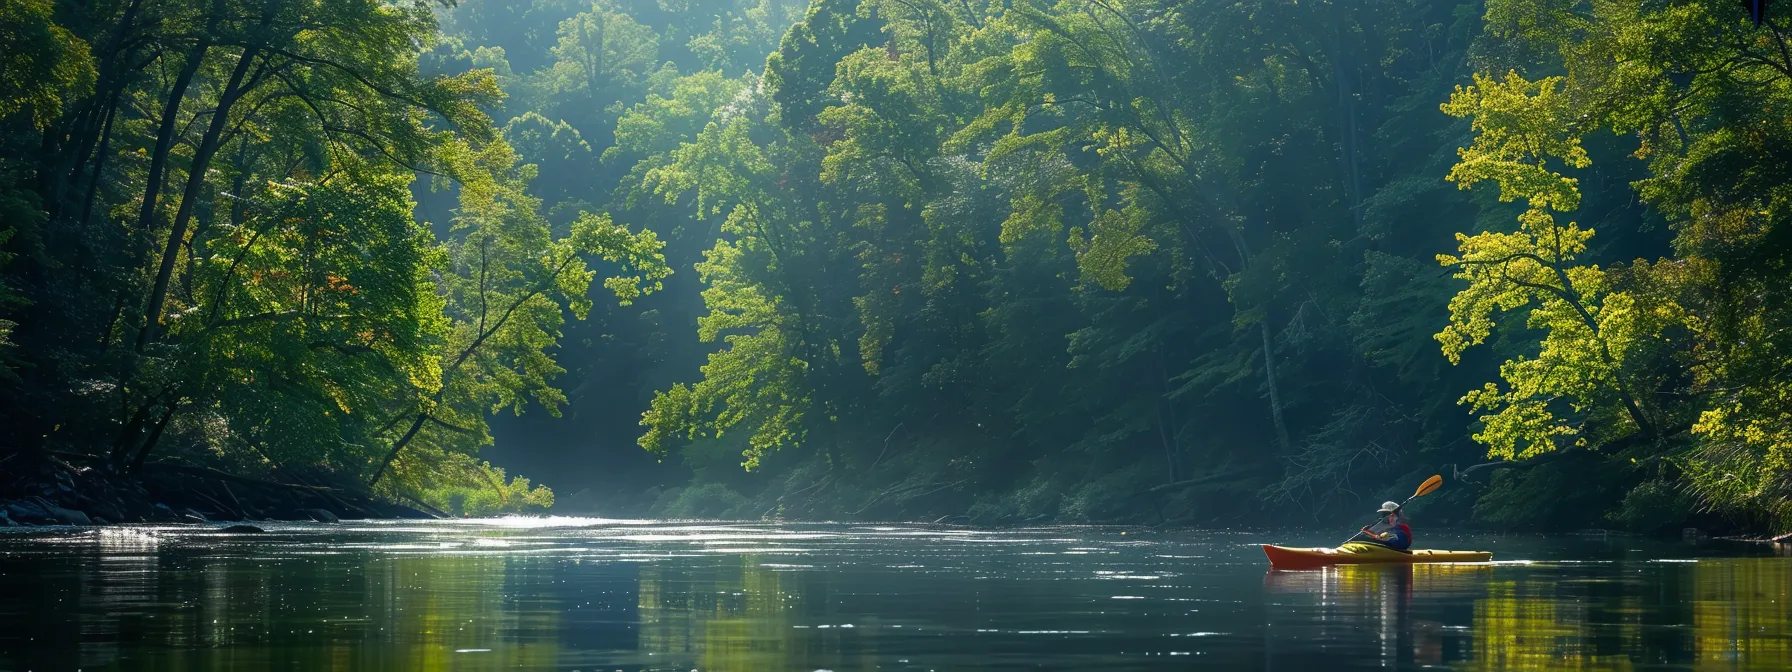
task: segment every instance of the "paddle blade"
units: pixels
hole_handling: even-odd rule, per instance
[[[1413,496],[1415,498],[1427,495],[1435,491],[1441,487],[1443,480],[1441,475],[1434,475],[1423,482],[1418,488]]]

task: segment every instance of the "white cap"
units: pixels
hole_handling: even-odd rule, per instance
[[[1392,501],[1388,501],[1383,503],[1378,511],[1380,513],[1388,513],[1397,511],[1400,509],[1400,505]]]

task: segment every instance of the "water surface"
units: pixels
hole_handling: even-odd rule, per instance
[[[1763,547],[1675,544],[1609,537],[1465,537],[1426,532],[1426,547],[1494,550],[1492,564],[1270,572],[1256,544],[1331,545],[1337,540],[1295,533],[1210,532],[1078,527],[978,530],[907,526],[687,523],[577,519],[274,525],[266,535],[225,535],[194,526],[0,532],[0,670],[874,670],[1103,669],[1350,670],[1355,669],[1792,670],[1792,560]]]

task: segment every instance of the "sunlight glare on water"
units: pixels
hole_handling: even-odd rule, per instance
[[[1270,572],[1257,544],[1322,545],[1321,535],[1080,527],[986,530],[900,525],[665,522],[554,517],[423,522],[268,523],[266,535],[230,535],[208,525],[0,531],[0,669],[384,670],[388,669],[735,670],[1186,669],[1191,662],[1226,670],[1447,669],[1780,670],[1792,668],[1792,561],[1763,546],[1700,546],[1621,539],[1462,537],[1429,532],[1424,541],[1437,547],[1493,550],[1495,562],[1391,568],[1347,567],[1305,572]]]

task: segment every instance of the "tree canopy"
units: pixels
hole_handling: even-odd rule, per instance
[[[1666,529],[1692,519],[1780,531],[1792,523],[1792,390],[1782,374],[1792,272],[1784,242],[1792,69],[1782,45],[1792,23],[1770,16],[1758,28],[1737,3],[1565,3],[1530,0],[1314,2],[811,0],[545,0],[217,2],[8,0],[0,12],[0,121],[0,391],[11,450],[87,453],[126,473],[165,458],[242,471],[289,465],[353,476],[383,492],[469,512],[542,505],[552,495],[479,460],[494,412],[557,414],[576,399],[557,382],[570,370],[630,420],[602,425],[673,465],[676,482],[616,484],[661,515],[1189,521],[1329,516],[1441,471],[1460,484],[1439,500],[1440,520]],[[567,339],[571,325],[595,312],[601,339]]]

